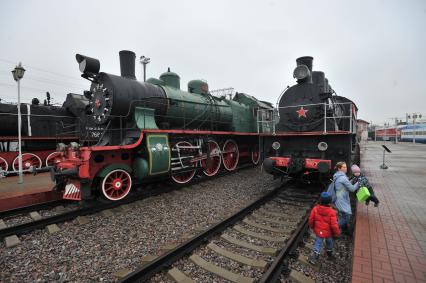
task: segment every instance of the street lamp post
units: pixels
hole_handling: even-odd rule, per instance
[[[418,113],[412,113],[411,115],[407,115],[407,116],[409,120],[412,116],[413,122],[413,144],[417,143],[416,142],[416,133],[417,135],[416,126],[416,120],[417,118],[421,119],[422,118],[422,114]],[[408,126],[408,123],[407,124]]]
[[[15,68],[12,72],[14,80],[17,81],[18,87],[18,139],[18,147],[19,153],[18,157],[19,167],[19,179],[18,183],[21,184],[23,183],[22,161],[21,138],[21,125],[22,121],[21,116],[20,92],[20,80],[23,78],[25,71],[20,62]]]
[[[377,128],[375,125],[374,130],[374,141],[377,141]]]
[[[384,125],[385,129],[384,127],[384,136],[383,139],[385,143],[387,140],[387,125],[385,121]]]
[[[413,114],[413,144],[417,143],[416,142],[416,121],[417,115],[415,114]]]
[[[146,79],[146,66],[149,62],[150,64],[150,58],[143,56],[141,56],[140,59],[140,63],[142,64],[143,68],[143,80],[145,83]]]

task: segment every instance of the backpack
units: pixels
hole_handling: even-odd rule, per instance
[[[336,194],[335,181],[333,180],[328,187],[327,192],[331,195],[332,199],[331,203],[334,204],[336,200]]]
[[[331,195],[332,199],[331,203],[334,204],[336,200],[337,196],[336,198],[336,193],[335,180],[333,180],[328,187],[327,192]],[[339,180],[337,179],[341,176],[339,176],[336,180]]]

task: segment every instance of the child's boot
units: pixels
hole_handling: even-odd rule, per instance
[[[378,198],[374,195],[372,197],[372,201],[374,202],[374,206],[377,207],[378,207],[379,203],[379,202]]]
[[[336,257],[334,255],[332,250],[328,251],[326,251],[327,256],[329,260],[334,260],[332,261],[336,260]]]
[[[315,252],[311,252],[313,253],[308,257],[308,260],[311,264],[316,265],[317,262],[319,258],[319,254]]]

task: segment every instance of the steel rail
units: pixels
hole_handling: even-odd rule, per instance
[[[12,235],[20,235],[38,229],[46,227],[48,225],[53,224],[60,223],[72,220],[77,217],[80,216],[97,213],[103,210],[115,208],[122,205],[127,204],[150,197],[158,195],[172,190],[168,187],[159,189],[158,188],[147,191],[141,193],[120,201],[109,203],[101,203],[97,202],[92,205],[67,212],[33,221],[0,229],[0,239]]]
[[[189,254],[210,239],[219,233],[224,231],[234,224],[242,219],[254,210],[275,197],[279,192],[292,187],[285,184],[276,188],[264,196],[253,202],[248,206],[219,223],[213,226],[201,234],[197,235],[164,254],[147,264],[137,269],[119,281],[122,282],[146,282],[156,274],[169,267],[175,262]],[[266,272],[259,282],[276,282],[279,278],[284,267],[283,263],[286,257],[294,251],[301,240],[307,228],[309,213],[302,220],[294,232]],[[301,196],[297,196],[288,198],[294,201],[307,202],[306,198],[301,200]],[[310,202],[314,205],[314,199],[310,198]]]
[[[309,215],[306,215],[304,219],[301,224],[292,235],[285,246],[280,252],[266,272],[260,280],[259,283],[271,283],[278,282],[283,271],[285,265],[284,264],[285,259],[297,248],[298,244],[302,239],[304,234],[307,229],[308,225],[308,221]]]
[[[163,269],[171,265],[178,260],[191,252],[204,243],[210,238],[223,231],[246,216],[251,212],[274,197],[279,192],[283,190],[283,186],[279,186],[241,210],[210,228],[202,233],[197,235],[164,254],[147,264],[137,269],[124,278],[119,282],[144,282],[150,279],[155,274],[159,272]]]
[[[204,177],[199,178],[189,183],[180,185],[178,184],[173,184],[173,186],[167,185],[157,188],[156,187],[134,195],[119,201],[108,203],[102,203],[96,202],[92,205],[67,212],[33,221],[4,228],[5,229],[0,229],[0,239],[13,235],[19,235],[27,233],[37,229],[41,229],[47,226],[47,225],[60,223],[72,220],[77,217],[80,216],[92,214],[99,212],[103,210],[115,208],[122,205],[127,204],[150,197],[173,191],[182,189],[186,187],[213,180],[216,178],[231,175],[241,170],[253,168],[253,164],[245,164],[230,172],[223,170],[214,176],[208,178]],[[43,204],[37,204],[41,206]]]
[[[70,203],[70,201],[62,199],[55,199],[57,200],[52,200],[45,202],[33,204],[27,206],[23,206],[3,211],[0,211],[0,218],[14,216],[25,213],[35,211],[46,209],[65,204]]]

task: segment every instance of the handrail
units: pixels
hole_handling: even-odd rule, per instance
[[[323,134],[327,134],[327,123],[328,119],[348,119],[350,124],[343,127],[344,128],[348,127],[349,132],[353,133],[354,125],[354,119],[356,119],[355,115],[352,114],[354,102],[336,102],[330,103],[324,102],[322,103],[318,103],[304,104],[284,106],[277,107],[276,110],[285,109],[305,107],[323,107],[324,111],[322,119],[323,119]],[[273,110],[267,109],[259,109],[257,116],[257,125],[258,133],[265,133],[263,125],[268,125],[269,124],[271,128],[274,128],[273,132],[275,135],[275,125],[279,122],[275,120],[276,116],[274,114]],[[338,105],[349,106],[349,109],[346,107],[342,109],[343,111],[341,115],[337,115],[327,116],[327,111],[330,107],[334,108]],[[266,113],[269,111],[271,115],[270,119],[266,119],[262,113]]]

